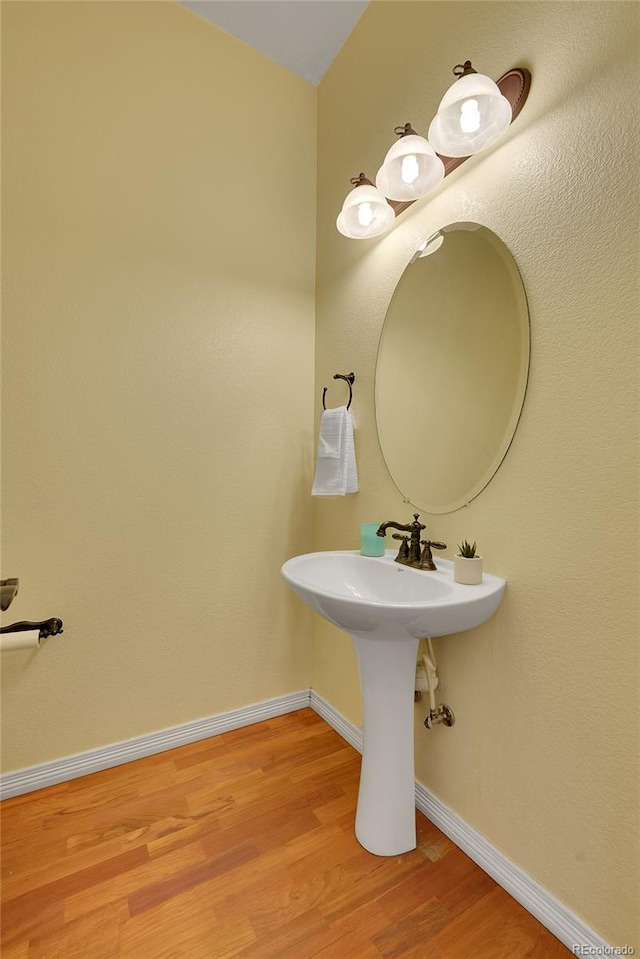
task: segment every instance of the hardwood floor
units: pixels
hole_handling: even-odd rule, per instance
[[[398,857],[380,858],[365,852],[352,834],[361,757],[313,711],[306,709],[2,803],[2,959],[308,959],[563,959],[572,954],[423,816],[417,812],[418,849]]]

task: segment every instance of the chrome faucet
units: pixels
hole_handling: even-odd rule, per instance
[[[408,533],[409,536],[394,534],[393,538],[402,541],[395,562],[415,568],[432,571],[437,569],[431,553],[432,548],[439,549],[446,549],[446,543],[425,540],[421,540],[422,531],[427,527],[419,521],[419,514],[414,514],[413,522],[406,524],[400,524],[395,521],[389,521],[382,523],[376,532],[378,536],[384,537],[388,528],[393,528],[401,532]]]

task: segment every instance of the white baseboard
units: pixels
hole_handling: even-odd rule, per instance
[[[517,866],[421,783],[416,781],[416,807],[461,849],[570,950],[576,945],[594,947],[599,955],[614,955],[612,948],[599,936],[527,874]],[[360,727],[355,726],[313,690],[310,692],[310,706],[358,751],[362,752],[363,735]]]
[[[612,955],[604,949],[612,949],[607,943],[555,898],[431,792],[420,782],[416,780],[416,805],[419,810],[530,913],[534,916],[568,948],[579,945],[599,948],[598,955]]]
[[[312,689],[310,689],[310,698],[309,705],[315,711],[358,752],[362,753],[363,749],[363,733],[361,727],[356,726],[348,720],[329,703]]]
[[[0,785],[0,798],[8,798],[115,766],[310,706],[357,751],[362,752],[363,742],[362,729],[353,724],[313,690],[308,689],[255,704],[71,756],[5,774]],[[574,945],[595,947],[601,955],[613,955],[613,949],[599,936],[432,793],[421,782],[416,782],[416,805],[419,810],[565,945],[571,950]]]
[[[0,789],[0,798],[4,799],[63,782],[213,736],[310,706],[310,690],[301,691],[141,736],[4,774],[1,778]]]

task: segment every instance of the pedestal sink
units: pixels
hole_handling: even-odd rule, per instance
[[[363,753],[355,830],[358,841],[370,852],[383,856],[400,854],[416,847],[414,772],[414,699],[415,673],[419,639],[428,636],[435,637],[467,630],[483,624],[498,608],[506,585],[504,580],[485,573],[482,584],[475,586],[459,585],[453,581],[453,562],[437,559],[437,571],[422,571],[394,563],[395,551],[390,549],[383,557],[366,557],[355,551],[329,551],[306,554],[289,559],[281,569],[284,579],[311,608],[353,637],[359,668],[364,708]]]

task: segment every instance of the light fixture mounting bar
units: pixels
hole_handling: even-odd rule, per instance
[[[527,99],[531,84],[531,74],[526,68],[514,67],[501,76],[496,82],[501,93],[510,103],[512,110],[512,122],[516,119]],[[441,156],[444,166],[444,174],[446,176],[471,157],[451,157]],[[396,201],[389,199],[388,203],[393,208],[396,217],[410,207],[417,200],[404,200]]]

